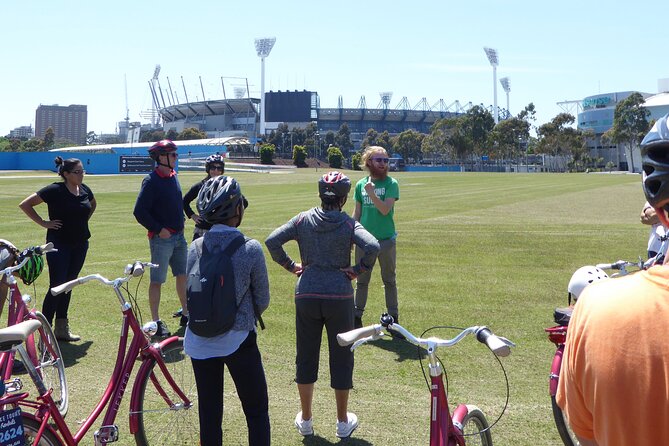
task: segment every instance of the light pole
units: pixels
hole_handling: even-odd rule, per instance
[[[506,108],[509,115],[510,116],[509,95],[510,90],[510,86],[509,77],[505,77],[500,79],[500,82],[506,94]]]
[[[265,63],[265,59],[270,53],[277,39],[273,37],[271,38],[265,38],[255,39],[255,47],[258,55],[261,59],[261,91],[260,114],[260,133],[261,137],[265,137]]]
[[[493,69],[493,76],[494,98],[493,110],[494,112],[494,121],[497,125],[499,118],[498,114],[497,99],[497,82],[496,71],[498,64],[498,57],[497,50],[492,48],[484,47],[484,50]]]

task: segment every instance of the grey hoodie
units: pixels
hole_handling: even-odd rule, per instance
[[[367,270],[372,266],[379,252],[379,243],[367,230],[344,212],[335,210],[325,211],[320,208],[314,208],[307,211],[302,212],[271,233],[265,243],[274,261],[290,271],[295,263],[284,250],[283,245],[290,240],[297,240],[299,248],[303,272],[296,282],[295,297],[353,298],[353,288],[350,280],[341,269],[351,266],[351,249],[354,243],[364,251],[360,264],[353,266],[357,275]]]

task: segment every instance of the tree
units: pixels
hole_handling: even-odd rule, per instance
[[[407,159],[411,158],[415,160],[420,157],[422,143],[426,135],[411,129],[404,131],[398,135],[393,144],[393,151],[400,154],[403,158]]]
[[[586,138],[582,131],[571,127],[575,119],[573,115],[566,113],[559,113],[551,122],[541,125],[537,130],[539,140],[535,150],[539,153],[544,153],[555,157],[578,156],[578,153],[585,150],[586,142]],[[563,170],[566,166],[565,165],[554,166],[559,170]]]
[[[165,135],[165,138],[173,141],[176,140],[177,140],[179,134],[178,133],[174,128],[170,128]]]
[[[52,127],[48,127],[46,130],[43,142],[43,148],[48,149],[53,147],[55,138],[55,133]]]
[[[336,146],[335,139],[335,133],[332,131],[328,131],[325,136],[324,140],[324,144],[328,147],[332,146]]]
[[[275,145],[266,143],[261,145],[260,150],[260,156],[261,164],[269,165],[270,164],[274,164],[273,159],[275,152]]]
[[[176,140],[187,140],[206,139],[208,134],[196,128],[190,127],[185,129],[177,135]]]
[[[153,131],[145,132],[140,135],[140,142],[152,142],[159,141],[166,138],[165,132],[162,130],[155,130]]]
[[[334,145],[340,148],[344,154],[348,154],[354,148],[353,144],[351,140],[351,133],[349,128],[347,124],[343,123],[340,127],[335,137]]]
[[[647,119],[650,115],[650,111],[642,105],[646,102],[640,93],[635,92],[617,104],[614,113],[614,120],[612,128],[608,132],[612,142],[626,145],[629,155],[629,161],[628,170],[634,173],[633,148],[639,145],[641,141],[649,129],[649,124]]]
[[[390,153],[393,146],[393,144],[391,140],[391,138],[387,130],[385,130],[380,134],[379,134],[377,139],[377,143],[376,145],[383,147],[389,153]]]
[[[307,150],[304,146],[298,145],[293,146],[293,164],[298,167],[307,167],[306,162],[307,154]]]
[[[520,148],[525,146],[520,143],[528,140],[530,126],[529,122],[518,117],[514,117],[509,119],[501,121],[495,126],[490,134],[490,142],[496,148],[498,157],[504,159],[513,159],[519,157],[524,151]]]
[[[366,133],[366,134],[361,143],[360,149],[363,150],[370,146],[374,146],[378,145],[378,140],[379,136],[378,132],[374,129],[373,128],[369,128]]]
[[[331,168],[341,168],[343,164],[343,155],[340,149],[336,147],[329,147],[327,150],[327,156],[328,162]]]
[[[360,167],[361,159],[361,155],[358,151],[357,153],[353,154],[351,158],[352,169],[355,170],[362,170],[361,165]]]
[[[495,125],[493,116],[488,110],[481,106],[474,106],[464,115],[462,124],[464,133],[471,140],[472,148],[475,154],[481,155],[487,153],[489,142],[489,135]]]
[[[21,150],[29,152],[41,151],[45,149],[44,144],[44,140],[37,138],[32,138],[22,144],[21,145]],[[48,133],[48,128],[47,131]]]

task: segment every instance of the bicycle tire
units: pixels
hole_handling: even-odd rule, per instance
[[[467,405],[468,411],[461,423],[463,427],[462,430],[467,445],[492,446],[493,443],[488,421],[485,415],[477,406]]]
[[[40,427],[40,422],[36,419],[32,417],[29,417],[24,414],[21,416],[23,424],[25,443],[27,445],[33,445],[34,440]],[[63,446],[62,441],[48,428],[44,430],[44,431],[37,446]]]
[[[170,373],[177,384],[188,397],[193,405],[189,408],[175,410],[168,406],[162,396],[158,392],[150,377],[154,376],[159,381],[164,391],[175,401],[179,400],[164,378],[160,379],[162,374],[154,359],[143,375],[137,377],[140,386],[138,403],[136,409],[138,413],[138,430],[135,434],[135,441],[138,446],[151,446],[190,445],[199,444],[199,422],[197,406],[197,393],[194,375],[190,361],[183,351],[183,342],[181,339],[170,344],[163,349],[163,356]]]
[[[553,415],[556,426],[559,434],[562,441],[565,446],[579,446],[580,443],[571,429],[561,409],[557,404],[555,396],[551,396],[551,402]]]
[[[33,340],[37,357],[32,359],[47,389],[52,389],[52,397],[58,408],[61,415],[65,417],[68,411],[69,405],[69,395],[65,369],[61,351],[52,328],[41,312],[35,311],[33,317],[41,322],[42,327],[33,334]],[[45,343],[49,344],[51,348],[45,348]]]

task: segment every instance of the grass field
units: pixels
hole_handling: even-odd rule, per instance
[[[638,175],[581,174],[529,174],[397,173],[402,193],[395,212],[398,231],[398,282],[402,325],[417,333],[436,325],[485,325],[518,343],[512,355],[502,361],[509,376],[510,396],[506,413],[492,431],[497,445],[560,445],[552,420],[547,382],[554,349],[542,330],[552,324],[553,308],[566,305],[566,287],[572,272],[582,265],[625,259],[632,260],[645,253],[648,229],[640,224],[638,216],[644,200]],[[385,340],[358,349],[349,409],[357,413],[361,425],[348,442],[352,445],[427,445],[429,398],[414,348],[397,341]],[[294,278],[268,259],[272,300],[264,318],[267,328],[258,336],[268,380],[273,443],[277,445],[328,445],[336,443],[334,397],[329,385],[326,353],[322,356],[314,406],[316,436],[303,440],[292,426],[299,404],[294,378]],[[70,310],[71,327],[83,337],[81,342],[62,346],[71,392],[68,422],[73,428],[91,411],[104,389],[114,361],[121,319],[117,301],[109,289],[93,283],[75,289]],[[131,214],[142,176],[88,176],[85,180],[97,196],[98,208],[91,222],[90,250],[82,274],[98,273],[111,278],[120,276],[126,263],[136,259],[149,260],[146,234]],[[316,181],[320,173],[311,169],[292,174],[235,174],[250,202],[241,230],[262,242],[272,230],[300,211],[318,204]],[[482,345],[471,339],[452,349],[439,351],[449,377],[449,398],[453,404],[463,402],[479,405],[493,422],[505,407],[506,387],[498,364]],[[53,173],[0,173],[0,238],[10,239],[20,248],[44,242],[45,232],[18,210],[18,203],[26,196],[58,178]],[[246,427],[231,380],[226,377],[225,445],[245,445]],[[374,323],[385,307],[379,273],[374,272],[364,323]],[[164,289],[161,313],[173,330],[178,324],[167,315],[179,307],[171,277]],[[39,308],[48,285],[47,273],[32,286],[22,290],[35,296]],[[135,444],[128,434],[127,417],[118,417],[122,444]],[[147,279],[140,284],[140,308],[148,319]],[[201,174],[185,173],[179,175],[183,190],[200,179]],[[437,329],[433,334],[447,338],[454,331]],[[288,247],[293,257],[298,254],[294,244]],[[363,173],[349,172],[355,182]],[[46,205],[36,208],[46,218]],[[192,233],[192,222],[187,222],[187,234]]]

